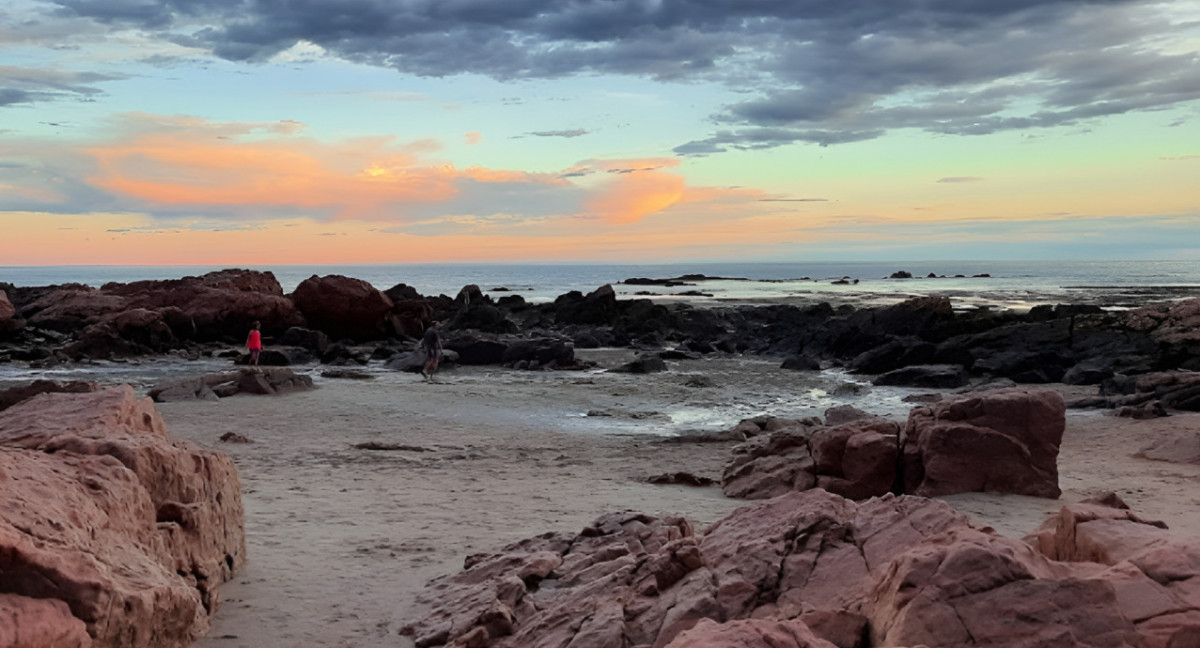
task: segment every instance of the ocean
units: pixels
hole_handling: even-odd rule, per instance
[[[1022,308],[1041,303],[1097,302],[1112,308],[1127,308],[1153,300],[1200,296],[1200,261],[968,261],[813,263],[691,263],[631,265],[523,265],[491,264],[303,265],[241,266],[274,273],[286,293],[293,291],[300,282],[313,275],[339,274],[362,279],[382,290],[404,282],[425,296],[456,295],[464,285],[474,284],[495,297],[515,293],[534,303],[548,302],[569,291],[589,292],[610,283],[621,298],[646,297],[663,301],[683,299],[698,303],[732,300],[826,299],[864,302],[894,300],[910,296],[945,295],[958,307]],[[38,286],[73,282],[98,287],[106,283],[192,276],[223,268],[218,266],[64,266],[30,267],[0,266],[0,281],[20,286]],[[724,278],[699,282],[694,285],[669,287],[622,284],[628,278],[672,279],[689,273]],[[912,279],[890,279],[899,270],[912,274]]]

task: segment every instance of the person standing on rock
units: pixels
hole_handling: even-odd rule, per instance
[[[435,320],[430,323],[423,336],[421,343],[421,347],[425,354],[425,361],[421,372],[422,376],[429,380],[432,380],[433,374],[438,368],[442,355],[442,343],[439,331],[440,323]]]
[[[259,356],[263,347],[260,330],[261,325],[259,321],[255,321],[252,325],[249,334],[246,345],[249,352],[249,364],[256,367],[259,363]]]

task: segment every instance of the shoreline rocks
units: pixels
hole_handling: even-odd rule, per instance
[[[426,615],[402,629],[419,648],[448,645],[484,648],[646,646],[674,647],[742,645],[867,647],[877,645],[923,645],[935,648],[968,645],[1181,645],[1200,628],[1200,595],[1188,584],[1200,575],[1200,544],[1169,538],[1163,529],[1104,503],[1069,505],[1026,541],[1000,536],[989,528],[978,529],[946,503],[917,496],[885,496],[857,503],[818,489],[791,493],[745,506],[701,532],[684,519],[627,512],[603,516],[576,534],[550,533],[467,558],[462,572],[433,579],[419,599]],[[1133,536],[1153,539],[1147,545],[1127,542]]]
[[[49,606],[16,606],[33,617],[18,619],[15,627],[35,627],[62,612],[60,600],[85,627],[93,647],[134,648],[185,646],[207,632],[220,601],[220,585],[231,578],[245,560],[244,516],[238,474],[229,456],[169,438],[163,421],[149,400],[136,398],[131,387],[121,386],[84,393],[43,393],[0,412],[0,554],[7,557],[0,566],[7,594],[49,601]],[[69,622],[60,625],[70,646]]]
[[[424,297],[403,283],[383,292],[358,279],[336,275],[310,277],[286,296],[271,273],[232,269],[178,280],[107,284],[98,290],[75,284],[30,288],[0,284],[0,359],[46,363],[184,351],[192,355],[217,353],[216,344],[242,345],[251,321],[261,320],[267,347],[263,355],[281,364],[303,362],[309,352],[326,364],[367,363],[371,353],[352,357],[346,349],[371,342],[395,349],[411,347],[431,320],[439,320],[465,364],[482,363],[543,368],[548,364],[544,348],[527,358],[506,357],[506,350],[519,345],[568,342],[577,348],[621,347],[692,354],[747,354],[777,357],[790,369],[847,368],[886,385],[950,387],[981,379],[1009,379],[1021,384],[1097,384],[1146,374],[1200,370],[1200,298],[1152,304],[1125,312],[1109,312],[1092,305],[1039,305],[1026,312],[956,311],[946,296],[916,297],[885,307],[761,305],[719,305],[702,309],[686,303],[657,303],[647,299],[620,299],[610,284],[586,294],[573,290],[550,303],[530,304],[516,294],[494,300],[475,285],[467,285],[455,296]],[[634,285],[701,281],[720,278],[686,275],[671,280],[629,279]],[[556,366],[570,366],[570,358],[560,348],[553,359]],[[1112,402],[1094,401],[1091,406],[1120,407]],[[1190,408],[1196,398],[1175,399]]]

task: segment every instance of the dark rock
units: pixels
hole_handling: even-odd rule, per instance
[[[241,434],[233,432],[226,432],[219,437],[220,442],[246,444],[253,443],[253,440]]]
[[[820,363],[816,360],[808,356],[802,355],[795,355],[785,358],[780,367],[787,370],[806,371],[816,371],[821,369]]]
[[[707,477],[697,476],[688,472],[677,472],[673,473],[666,473],[646,478],[648,483],[660,485],[683,485],[701,487],[713,485],[716,481]]]
[[[292,300],[307,320],[310,327],[319,329],[335,339],[350,338],[356,341],[379,340],[391,333],[385,319],[394,306],[391,299],[365,281],[338,275],[319,277],[315,275],[300,283],[292,295]]]
[[[324,378],[339,379],[362,380],[372,380],[376,377],[371,374],[350,369],[334,369],[322,371],[321,376]]]
[[[272,346],[261,351],[259,357],[259,364],[263,366],[293,366],[317,363],[317,359],[308,348],[296,347]],[[239,357],[237,364],[244,365],[249,362],[249,355]]]
[[[497,339],[488,338],[466,334],[457,334],[451,339],[445,342],[445,348],[455,350],[458,354],[460,363],[466,365],[497,365],[503,362],[509,345]]]
[[[56,393],[60,392],[75,393],[92,392],[98,389],[95,383],[80,381],[72,381],[62,382],[39,379],[25,385],[0,390],[0,412],[25,400],[42,393]]]
[[[409,300],[420,300],[422,297],[415,288],[404,283],[399,283],[383,292],[385,295],[394,302]]]
[[[506,348],[502,356],[502,363],[514,363],[522,361],[535,362],[542,366],[557,367],[569,367],[575,365],[574,348],[571,343],[556,339],[543,338],[537,339],[515,341]]]
[[[898,369],[879,376],[872,383],[881,386],[901,386],[943,389],[962,387],[970,381],[965,369],[957,365],[918,365]]]
[[[275,340],[276,345],[300,347],[308,350],[317,356],[321,356],[327,351],[330,344],[329,337],[324,332],[300,327],[291,327]]]
[[[609,370],[613,372],[639,374],[652,373],[666,371],[667,367],[666,363],[660,358],[654,355],[643,355],[630,362]]]
[[[931,343],[910,336],[902,339],[896,339],[862,353],[850,361],[847,366],[853,373],[880,374],[907,366],[932,363],[937,347]]]

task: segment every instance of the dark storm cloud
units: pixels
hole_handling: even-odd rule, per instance
[[[1096,117],[1168,107],[1200,98],[1200,57],[1195,52],[1167,54],[1160,45],[1197,27],[1171,21],[1162,11],[1172,5],[1142,0],[530,0],[56,0],[61,14],[164,33],[163,38],[204,47],[229,60],[262,61],[305,40],[347,60],[430,76],[476,73],[498,79],[555,78],[577,74],[620,74],[686,82],[718,82],[747,95],[714,118],[720,131],[675,149],[682,155],[810,142],[825,145],[869,139],[894,129],[920,129],[935,133],[965,135],[1073,124]]]

